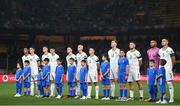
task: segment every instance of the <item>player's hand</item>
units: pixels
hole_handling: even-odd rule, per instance
[[[102,77],[101,75],[101,79],[104,79],[103,75]]]
[[[128,77],[127,74],[125,78],[127,81]]]

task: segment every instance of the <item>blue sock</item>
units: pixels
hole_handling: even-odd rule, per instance
[[[27,94],[30,95],[30,91],[28,89]]]
[[[70,92],[70,96],[74,95],[73,94],[71,89]]]
[[[120,97],[124,96],[123,95],[123,89],[120,89]]]
[[[127,89],[125,87],[124,92],[124,97],[127,97]]]
[[[82,96],[85,96],[85,89],[82,89]]]
[[[49,97],[50,95],[50,91],[47,91],[48,95]]]
[[[154,93],[154,100],[158,99],[157,98],[157,93]]]
[[[19,88],[19,94],[23,93],[22,92],[22,88]]]
[[[152,100],[154,96],[152,92],[150,92],[150,97]]]
[[[71,90],[69,90],[69,96],[71,96]]]
[[[103,94],[104,92],[104,97],[107,97],[106,93],[106,89],[104,87]]]
[[[16,94],[19,93],[17,86],[16,88]]]
[[[160,99],[161,99],[162,102],[163,100],[163,96],[162,95]]]
[[[107,92],[107,97],[110,97],[110,89],[108,87]]]
[[[25,89],[24,94],[25,95],[27,95],[27,91]]]
[[[77,95],[76,94],[76,90],[74,88],[73,90],[73,96]]]
[[[62,87],[60,87],[59,90],[59,95],[62,95]]]
[[[58,96],[59,94],[59,88],[58,86],[57,90]]]
[[[84,89],[84,96],[87,96],[87,89]]]

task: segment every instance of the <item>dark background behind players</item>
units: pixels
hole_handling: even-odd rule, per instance
[[[180,7],[179,9],[180,1],[178,0],[172,0],[174,1],[166,0],[120,0],[99,0],[95,1],[87,0],[80,0],[76,1],[72,0],[64,0],[58,1],[60,0],[35,1],[16,1],[8,0],[4,1],[0,1],[0,62],[0,73],[14,73],[14,68],[16,61],[21,60],[22,52],[24,47],[34,45],[39,56],[42,54],[41,47],[45,45],[51,46],[55,46],[59,54],[65,62],[66,51],[66,47],[70,45],[75,49],[78,43],[84,43],[86,53],[89,47],[94,47],[97,55],[106,52],[110,49],[110,40],[116,38],[119,42],[118,46],[127,50],[129,41],[136,41],[137,45],[137,49],[140,51],[143,56],[143,64],[144,64],[141,68],[142,72],[146,69],[147,65],[147,58],[146,51],[149,47],[149,41],[152,39],[156,39],[158,42],[158,47],[160,47],[160,39],[164,37],[168,38],[170,42],[170,46],[175,50],[177,62],[178,61],[180,60],[180,44],[179,40],[180,14],[179,15]],[[176,68],[180,67],[180,62],[177,63]],[[77,50],[74,50],[75,55]]]

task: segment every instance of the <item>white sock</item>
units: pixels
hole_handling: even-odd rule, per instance
[[[38,91],[37,81],[36,83],[35,81],[35,93],[39,92]]]
[[[50,87],[51,92],[51,96],[54,95],[55,84],[53,83],[51,83],[51,89]]]
[[[111,85],[111,96],[114,97],[115,95],[115,84],[113,82]]]
[[[31,95],[34,95],[34,82],[31,82],[30,91],[31,91]]]
[[[132,90],[130,90],[130,98],[134,98],[134,91]]]
[[[169,91],[170,97],[170,99],[174,99],[174,88],[172,82],[168,82]]]
[[[80,85],[81,84],[77,83],[76,95],[78,95],[79,97],[80,93]]]
[[[96,96],[97,97],[99,97],[99,86],[95,86]]]
[[[143,97],[143,90],[139,90],[140,96],[141,97]]]
[[[88,97],[91,97],[91,94],[92,86],[88,86]]]

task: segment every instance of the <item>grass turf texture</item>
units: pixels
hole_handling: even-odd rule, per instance
[[[13,83],[1,83],[0,86],[0,105],[158,105],[155,103],[151,103],[143,101],[139,101],[139,94],[137,88],[137,86],[135,86],[135,97],[137,97],[134,101],[130,101],[122,102],[113,100],[107,101],[103,101],[99,99],[97,100],[93,99],[95,98],[85,100],[73,99],[65,99],[47,98],[41,98],[24,96],[17,98],[13,97],[15,93],[15,84]],[[180,104],[180,91],[179,93],[180,87],[180,83],[174,83],[175,91],[175,102],[170,104],[169,102],[168,105],[176,105]],[[144,95],[145,98],[147,98],[149,97],[147,88],[147,84],[145,83],[143,83]],[[67,85],[65,84],[63,91],[63,95],[66,95],[67,93]],[[116,95],[118,98],[119,94],[119,87],[120,86],[116,85]],[[101,98],[103,94],[102,90],[102,86],[100,86],[100,96]],[[93,87],[92,95],[94,96],[95,93],[95,91]],[[169,95],[167,92],[167,97],[169,97]]]

